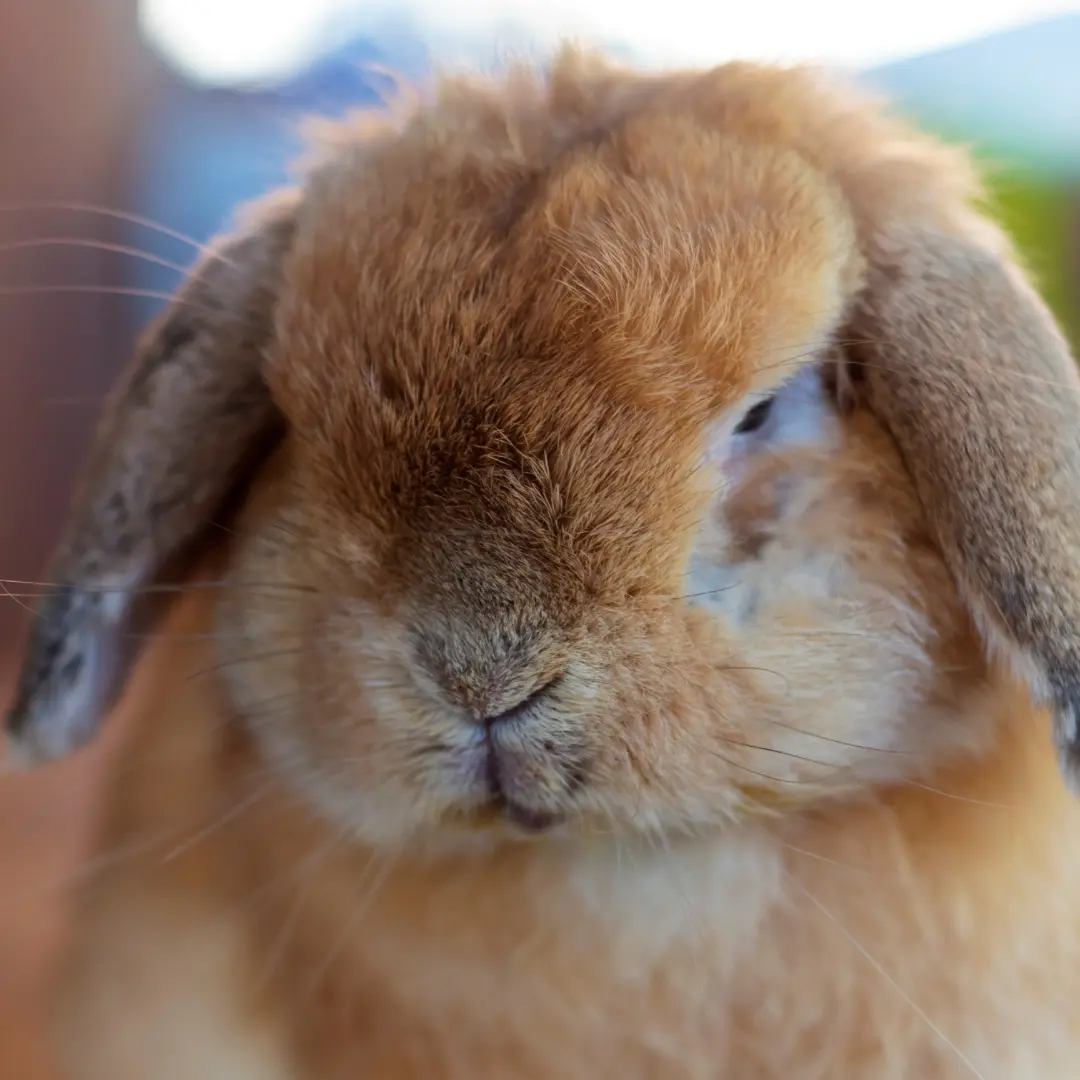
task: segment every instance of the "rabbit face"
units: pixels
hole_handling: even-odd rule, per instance
[[[885,436],[867,416],[841,417],[816,365],[780,388],[761,426],[709,438],[704,463],[686,472],[682,503],[668,533],[658,521],[643,552],[667,542],[678,554],[653,578],[629,560],[616,531],[591,550],[568,493],[562,516],[543,513],[557,486],[516,470],[465,473],[471,511],[450,490],[398,552],[386,537],[279,494],[312,489],[286,450],[265,501],[256,497],[222,618],[222,641],[237,644],[223,669],[235,699],[281,768],[335,820],[382,844],[498,836],[692,833],[927,773],[989,738],[991,711],[972,706],[991,687],[980,649],[905,476]],[[675,480],[668,476],[652,497],[670,499]],[[634,515],[645,523],[648,500]]]
[[[851,444],[821,375],[853,272],[850,225],[822,177],[785,153],[737,146],[677,126],[667,137],[646,126],[547,177],[523,206],[520,176],[478,176],[476,161],[448,163],[440,173],[438,212],[428,210],[429,186],[380,183],[380,157],[363,162],[372,194],[360,214],[334,192],[356,182],[347,169],[320,178],[320,209],[300,218],[268,363],[270,386],[289,427],[265,500],[254,498],[235,557],[236,587],[224,605],[225,677],[237,703],[278,764],[331,815],[378,843],[476,831],[497,835],[702,831],[781,805],[854,790],[876,772],[899,773],[902,721],[943,690],[930,652],[935,632],[921,578],[897,538],[918,523],[903,473],[880,447]],[[949,613],[949,575],[927,555],[940,609]],[[867,475],[832,474],[841,461],[863,459]],[[691,186],[685,144],[694,143],[701,163]],[[867,552],[883,563],[876,576],[853,564]],[[876,502],[848,489],[881,481]]]

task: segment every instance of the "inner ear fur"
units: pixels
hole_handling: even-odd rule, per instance
[[[288,190],[249,207],[236,233],[212,243],[166,310],[149,326],[106,406],[33,621],[15,700],[5,722],[12,759],[29,765],[65,755],[93,738],[121,690],[137,650],[134,626],[157,614],[136,602],[166,569],[178,564],[272,440],[280,422],[263,375],[263,358],[271,336],[279,269],[292,237],[298,196]]]

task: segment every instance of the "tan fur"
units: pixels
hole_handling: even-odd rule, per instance
[[[864,588],[912,589],[911,602],[935,601],[940,636],[959,638],[937,661],[924,694],[945,699],[928,717],[957,739],[986,740],[976,755],[926,776],[926,788],[902,782],[773,819],[749,820],[720,835],[643,842],[630,835],[574,843],[552,837],[448,855],[359,849],[304,808],[226,725],[213,677],[212,604],[198,595],[179,606],[141,677],[133,707],[144,713],[121,771],[103,849],[113,851],[139,839],[155,847],[109,874],[84,916],[74,1023],[65,1027],[73,1076],[136,1077],[157,1065],[163,1046],[193,1044],[231,1069],[262,1060],[266,1027],[276,1031],[286,1075],[317,1078],[454,1076],[875,1077],[1064,1077],[1073,1075],[1078,1031],[1070,999],[1080,983],[1075,911],[1080,877],[1066,853],[1080,822],[1058,776],[1047,726],[1008,679],[985,672],[932,548],[922,548],[905,485],[879,435],[855,432],[852,463],[798,462],[798,469],[837,487],[789,540],[804,556],[824,537],[831,553],[864,576]],[[775,626],[764,632],[765,680],[829,686],[802,716],[806,732],[819,717],[825,737],[800,739],[805,754],[827,761],[845,753],[828,742],[844,712],[874,693],[848,677],[865,663],[869,685],[924,681],[918,642],[894,636],[896,613],[874,607],[849,621],[805,598],[786,596],[783,614],[814,625],[778,647]],[[184,972],[215,944],[242,965],[239,985],[217,998],[219,982],[186,983]],[[882,767],[905,773],[934,740],[913,715],[901,764]],[[834,658],[836,672],[803,671],[815,634]],[[974,1074],[930,1027],[927,1018],[973,1062]],[[753,775],[751,787],[771,796],[788,789]],[[206,1019],[198,1035],[187,1026],[195,1006]],[[783,735],[764,725],[757,735],[764,745]],[[858,534],[836,535],[837,512]],[[223,1030],[219,1015],[242,1014]]]
[[[1006,242],[970,211],[975,186],[965,161],[803,73],[740,65],[649,79],[567,52],[546,81],[517,71],[501,82],[445,80],[432,104],[331,127],[296,193],[254,217],[186,295],[217,308],[191,337],[182,303],[169,312],[134,369],[150,392],[118,397],[58,570],[75,592],[55,598],[11,728],[39,756],[71,744],[95,719],[50,724],[43,701],[105,701],[99,691],[57,674],[56,656],[89,654],[118,619],[87,597],[101,581],[146,581],[199,533],[238,472],[240,436],[272,426],[280,436],[137,673],[130,700],[136,734],[116,775],[102,850],[143,845],[144,855],[108,866],[87,898],[61,999],[58,1040],[72,1078],[193,1076],[317,1080],[522,1077],[786,1080],[1071,1077],[1078,1058],[1080,811],[1063,786],[1042,696],[1054,705],[1060,746],[1072,753],[1075,571],[1068,559],[1080,530],[1080,453],[1067,423],[1080,409],[1055,332],[1013,268]],[[805,441],[734,456],[736,426],[754,399],[855,351],[878,358],[856,373],[854,406],[794,404],[812,423]],[[984,405],[1001,371],[1033,375],[1021,404]]]

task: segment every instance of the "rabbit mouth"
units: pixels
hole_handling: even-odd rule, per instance
[[[528,834],[540,834],[549,832],[565,820],[565,815],[559,811],[548,809],[538,809],[526,807],[501,795],[495,797],[490,804],[494,812],[516,829]]]
[[[443,824],[472,831],[502,829],[519,836],[537,836],[550,832],[567,821],[569,813],[564,801],[583,780],[583,769],[572,769],[567,772],[567,762],[548,739],[541,745],[518,745],[514,739],[509,744],[489,729],[470,748],[468,769],[470,794],[465,801],[447,810],[441,817]]]
[[[477,806],[466,808],[456,808],[444,815],[443,823],[452,827],[463,828],[473,831],[499,829],[509,825],[515,833],[530,836],[539,836],[552,830],[565,821],[565,814],[551,810],[539,810],[525,807],[500,794]]]
[[[483,782],[489,796],[489,803],[513,826],[526,833],[541,833],[549,831],[564,821],[567,815],[562,806],[585,783],[586,771],[580,747],[568,745],[565,737],[555,737],[550,729],[524,714],[517,719],[485,729],[482,740]]]
[[[547,832],[565,819],[565,815],[554,808],[530,806],[518,797],[516,790],[521,784],[514,779],[521,769],[521,764],[499,747],[489,732],[484,739],[484,784],[490,796],[481,808],[480,815],[495,821],[506,822],[524,833],[535,834]]]

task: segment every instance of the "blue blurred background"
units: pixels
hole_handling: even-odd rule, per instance
[[[766,3],[753,17],[734,13],[706,16],[687,4],[676,27],[679,3],[626,18],[626,6],[582,0],[580,18],[534,9],[524,0],[463,9],[459,22],[444,13],[435,21],[423,2],[398,8],[343,0],[304,0],[288,5],[262,4],[263,19],[282,18],[282,30],[231,54],[191,0],[154,0],[144,5],[143,30],[157,54],[173,67],[139,133],[136,198],[142,212],[202,240],[222,224],[231,206],[279,180],[295,147],[292,120],[311,112],[336,112],[353,103],[376,103],[380,78],[372,66],[421,77],[438,61],[497,64],[500,51],[541,46],[564,28],[646,65],[720,62],[734,56],[816,61],[857,70],[865,81],[944,136],[970,143],[985,161],[999,210],[1011,225],[1046,283],[1059,315],[1075,330],[1076,288],[1066,247],[1077,239],[1066,209],[1080,182],[1080,10],[1030,19],[1034,4],[955,6],[951,25],[936,6],[910,5],[900,17],[874,13],[875,31],[844,25],[853,15],[842,5],[817,4],[808,25],[780,27],[793,16]],[[139,283],[168,287],[170,281],[145,264],[138,269]],[[945,36],[945,44],[910,56],[904,50]],[[233,4],[242,27],[243,11],[253,6],[241,0]],[[974,32],[996,20],[1006,24],[985,34]]]
[[[280,183],[297,148],[296,122],[305,115],[376,103],[385,80],[378,69],[421,78],[437,63],[497,66],[508,52],[538,55],[557,37],[567,33],[648,66],[713,64],[736,58],[825,63],[854,73],[945,137],[970,144],[985,164],[996,211],[1016,236],[1039,283],[1076,345],[1080,345],[1080,2],[1057,4],[1035,0],[911,0],[893,7],[837,0],[702,4],[702,0],[199,0],[0,0],[0,539],[0,579],[33,581],[41,575],[105,392],[129,354],[135,335],[178,283],[198,244],[228,224],[234,205]],[[95,751],[42,777],[0,780],[0,892],[7,896],[0,925],[0,1078],[38,1080],[50,1076],[36,1034],[42,979],[63,933],[63,891],[55,886],[78,860],[91,825],[100,757]],[[0,603],[0,705],[6,697],[27,612],[16,599]]]
[[[886,23],[870,36],[836,24],[852,16],[838,7],[835,25],[828,26],[828,5],[816,4],[810,27],[778,28],[781,11],[756,15],[744,34],[745,15],[707,16],[716,44],[702,43],[688,4],[683,26],[654,41],[653,24],[679,13],[655,4],[649,17],[628,18],[597,0],[592,19],[544,16],[524,2],[502,4],[506,15],[497,23],[499,4],[463,13],[460,26],[444,14],[435,26],[422,20],[425,4],[399,9],[338,0],[299,0],[307,14],[292,21],[294,35],[267,33],[264,45],[232,56],[215,33],[200,32],[199,4],[186,0],[158,0],[145,5],[144,29],[152,45],[175,70],[160,83],[158,103],[139,131],[136,200],[143,213],[201,239],[221,225],[232,204],[274,184],[295,150],[292,121],[308,112],[335,112],[353,103],[377,103],[379,77],[373,65],[420,78],[435,62],[498,63],[498,52],[542,44],[564,26],[644,64],[717,63],[737,55],[805,59],[857,69],[864,80],[942,134],[971,144],[990,168],[991,191],[1038,269],[1048,273],[1051,298],[1063,319],[1076,328],[1076,280],[1068,280],[1066,245],[1077,246],[1066,209],[1080,179],[1080,10],[1029,20],[1030,2],[998,15],[1007,26],[912,55],[904,55],[904,30],[915,45],[947,34],[950,27],[934,27],[934,9],[909,11],[894,29]],[[988,4],[953,33],[994,23],[994,4]],[[138,267],[138,281],[149,287],[170,285],[152,266]],[[879,52],[890,58],[884,63],[869,63]],[[275,17],[273,4],[265,4],[265,18]]]

